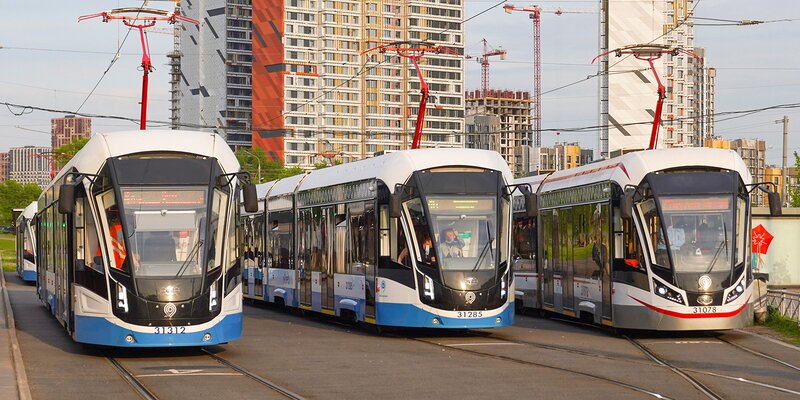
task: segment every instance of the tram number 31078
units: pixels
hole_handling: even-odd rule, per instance
[[[461,311],[457,312],[457,318],[481,318],[482,316],[482,311]]]
[[[154,327],[154,333],[157,334],[182,334],[186,333],[186,327],[180,326],[167,326],[163,327]]]
[[[695,314],[696,314],[716,313],[717,309],[717,307],[711,306],[707,306],[709,307],[702,306],[704,307],[692,307],[694,315]]]

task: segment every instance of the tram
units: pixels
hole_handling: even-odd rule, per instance
[[[241,226],[252,247],[243,258],[251,260],[243,275],[245,298],[273,303],[380,326],[443,328],[490,328],[512,324],[514,316],[514,288],[510,273],[510,237],[512,177],[505,161],[495,152],[459,149],[423,149],[396,152],[364,160],[331,167],[259,185],[258,190],[263,210],[259,215],[246,217]]]
[[[514,200],[514,271],[518,306],[544,310],[617,328],[651,330],[718,330],[739,328],[752,321],[753,278],[750,266],[750,192],[757,188],[768,192],[773,213],[780,213],[780,201],[776,194],[758,183],[753,184],[746,165],[734,151],[702,148],[685,148],[642,151],[564,171],[521,179],[516,183],[527,185],[524,190],[535,195],[536,213],[525,213],[521,196]]]
[[[16,271],[18,276],[25,282],[36,282],[37,279],[35,253],[35,239],[33,222],[32,220],[36,213],[37,209],[37,202],[33,202],[24,208],[16,220]]]
[[[39,198],[36,218],[38,297],[75,341],[89,344],[128,347],[199,346],[223,343],[239,338],[242,331],[241,275],[235,229],[241,195],[248,210],[253,210],[257,204],[254,185],[248,184],[249,174],[239,172],[240,167],[232,151],[221,137],[214,134],[184,131],[154,131],[150,130],[95,134],[45,189]]]

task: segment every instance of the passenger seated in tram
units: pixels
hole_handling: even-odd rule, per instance
[[[422,261],[428,264],[432,264],[436,263],[436,257],[432,245],[432,240],[430,236],[426,234],[422,239],[422,246],[421,250],[422,254]]]
[[[444,230],[441,236],[443,239],[440,244],[442,255],[444,257],[463,257],[463,252],[462,250],[466,243],[458,236],[458,232],[451,228]]]

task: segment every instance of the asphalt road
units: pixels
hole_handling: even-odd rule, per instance
[[[5,274],[17,325],[20,344],[34,399],[141,398],[113,366],[108,357],[115,359],[159,399],[250,398],[287,398],[282,394],[252,378],[259,378],[307,399],[386,399],[433,398],[464,399],[643,398],[708,399],[800,398],[800,369],[800,349],[737,331],[709,335],[687,334],[640,334],[627,338],[596,327],[530,316],[518,316],[515,326],[494,330],[451,332],[425,330],[397,331],[378,335],[374,330],[353,327],[322,317],[309,317],[264,306],[245,306],[244,338],[228,344],[201,349],[115,350],[75,344],[35,298],[34,287],[22,283],[14,274]],[[675,370],[685,373],[709,389],[711,395],[704,393]],[[660,360],[653,359],[632,343],[634,339]],[[223,358],[227,363],[221,363],[207,353]]]

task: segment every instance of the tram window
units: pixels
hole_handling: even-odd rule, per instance
[[[629,265],[631,263],[636,260],[636,264],[643,267],[645,265],[644,262],[643,254],[641,245],[638,239],[638,235],[631,219],[623,219],[624,251],[623,257]]]
[[[349,252],[348,245],[349,241],[347,237],[347,224],[348,220],[345,208],[343,204],[336,207],[336,214],[334,218],[335,233],[334,262],[334,273],[346,273],[346,256]]]
[[[214,270],[222,264],[217,258],[222,254],[222,247],[224,246],[225,236],[224,228],[225,217],[227,213],[228,195],[220,190],[215,189],[213,194],[212,205],[212,210],[208,225],[208,236],[214,238],[213,246],[209,243],[207,246],[207,266],[208,271]],[[201,219],[201,230],[205,227]]]
[[[601,243],[600,232],[599,209],[599,205],[581,205],[574,208],[574,218],[572,243],[574,255],[574,274],[576,277],[595,278],[599,277],[600,265]],[[592,212],[597,207],[597,213]]]
[[[406,211],[412,224],[417,246],[416,258],[418,262],[421,262],[435,267],[437,265],[436,256],[433,245],[433,239],[439,240],[441,238],[431,238],[430,230],[421,201],[418,197],[405,202]]]
[[[392,259],[399,264],[403,265],[407,267],[411,267],[411,256],[409,246],[408,248],[407,235],[405,229],[402,223],[398,221],[397,226],[397,232],[396,239],[397,247],[396,256]]]
[[[745,260],[746,246],[746,241],[745,243],[747,226],[746,215],[746,200],[738,196],[737,201],[737,208],[735,232],[736,242],[736,256],[735,265],[738,265]]]
[[[228,243],[227,256],[226,271],[236,265],[237,258],[240,253],[239,245],[241,241],[238,237],[238,231],[236,228],[236,223],[240,218],[239,207],[231,207],[231,213],[228,225],[227,235]],[[234,198],[234,204],[238,204],[238,199]]]
[[[536,243],[536,218],[517,218],[514,222],[514,233],[513,247],[514,255],[517,260],[515,264],[515,270],[533,270],[535,267],[534,259],[535,261]]]
[[[122,225],[122,219],[116,202],[116,198],[113,190],[108,190],[97,196],[98,203],[101,209],[104,210],[105,224],[107,228],[104,233],[110,260],[112,267],[122,270],[126,270],[126,262],[127,255]],[[97,253],[94,255],[98,256],[101,254]]]
[[[292,256],[292,211],[281,211],[269,214],[270,226],[269,240],[271,241],[272,261],[272,268],[290,269]]]
[[[311,271],[325,271],[327,268],[327,221],[327,212],[323,212],[323,209],[319,207],[314,207],[312,212],[311,233]]]
[[[639,209],[648,233],[648,240],[650,244],[650,249],[655,252],[655,263],[660,266],[665,267],[669,267],[669,261],[665,245],[663,244],[664,236],[661,225],[662,225],[656,208],[654,199],[649,199],[639,204]]]

